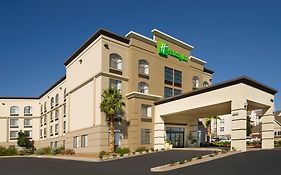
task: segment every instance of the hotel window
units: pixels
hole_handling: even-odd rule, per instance
[[[151,137],[150,139],[151,135],[151,130],[149,129],[141,129],[141,144],[150,144],[151,142]]]
[[[220,124],[224,124],[224,119],[220,119]]]
[[[59,109],[56,109],[55,112],[55,120],[58,120],[59,116]]]
[[[141,107],[141,117],[148,118],[146,117],[150,118],[151,116],[151,105],[142,104]]]
[[[56,106],[59,105],[59,94],[56,94],[55,100],[55,104]]]
[[[18,121],[20,120],[16,119],[10,119],[10,128],[18,128]]]
[[[52,97],[51,100],[51,108],[55,107],[54,106],[54,97]]]
[[[48,124],[47,123],[47,117],[48,116],[44,115],[44,125]]]
[[[66,104],[64,104],[63,107],[63,112],[65,118],[66,115]]]
[[[43,104],[41,104],[41,115],[43,112]]]
[[[57,148],[58,146],[58,141],[55,141],[54,144],[54,148]]]
[[[168,87],[164,87],[164,98],[172,97],[173,95],[173,89]]]
[[[50,122],[53,122],[53,111],[51,111],[50,114]]]
[[[174,96],[179,95],[183,92],[182,91],[178,89],[174,89]]]
[[[122,68],[122,57],[119,55],[115,53],[111,53],[113,54],[110,54],[110,68],[121,70]]]
[[[25,128],[32,127],[32,119],[24,119],[24,126]]]
[[[47,134],[46,129],[45,127],[44,129],[44,138],[45,138]]]
[[[31,106],[28,106],[24,107],[24,115],[27,116],[31,116],[32,114],[32,107]]]
[[[64,101],[66,101],[66,94],[67,96],[66,87],[64,90]]]
[[[139,74],[148,75],[149,73],[149,65],[147,61],[145,60],[139,60]]]
[[[41,116],[40,119],[40,124],[43,125],[43,116]]]
[[[32,131],[31,130],[27,130],[25,132],[24,130],[24,134],[29,138],[32,138]]]
[[[196,76],[194,76],[193,79],[193,90],[195,90],[199,88],[199,78]]]
[[[203,87],[208,87],[209,86],[208,82],[204,81],[206,82],[203,82]]]
[[[44,102],[44,112],[48,111],[47,110],[47,102]]]
[[[144,82],[140,82],[138,85],[138,92],[148,94],[149,93],[149,89],[148,84]]]
[[[55,135],[58,135],[59,125],[57,124],[55,124]]]
[[[76,135],[73,139],[73,148],[78,148],[79,146],[79,137],[77,136]]]
[[[224,127],[220,127],[220,131],[224,131]]]
[[[88,135],[82,135],[81,138],[81,147],[87,147],[88,141]]]
[[[53,136],[53,126],[51,124],[50,129],[50,136]]]
[[[64,121],[63,124],[63,131],[65,134],[66,130],[66,121]]]
[[[164,71],[165,80],[165,84],[167,84],[172,85],[173,83],[173,69],[169,68],[170,67],[165,67],[165,73]]]
[[[40,135],[41,139],[43,135],[43,132],[41,128],[40,130]]]
[[[120,91],[121,91],[122,83],[122,81],[113,79],[109,79],[109,87],[114,88],[115,88]]]
[[[10,116],[19,116],[19,107],[17,106],[12,106],[10,109]]]
[[[10,131],[10,139],[12,140],[17,139],[18,135],[18,131]]]
[[[182,72],[177,70],[174,70],[174,85],[178,87],[181,87],[182,85]]]

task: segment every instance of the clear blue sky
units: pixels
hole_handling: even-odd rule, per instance
[[[66,0],[30,1],[26,0],[18,1],[2,0],[0,7],[0,66],[1,81],[0,88],[0,96],[37,96],[54,82],[65,74],[63,62],[94,32],[99,28],[104,28],[123,35],[132,30],[151,37],[150,29],[157,28],[194,46],[193,55],[208,61],[207,67],[214,70],[214,83],[243,75],[249,76],[281,91],[281,70],[281,1],[276,0],[258,1],[237,0],[233,1],[190,1],[186,0],[180,1],[175,0],[171,1],[92,1],[80,0],[74,1]],[[281,97],[279,93],[276,97],[276,109],[281,109]]]

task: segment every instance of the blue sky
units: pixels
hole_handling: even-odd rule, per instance
[[[19,1],[2,1],[0,7],[0,56],[1,64],[0,71],[1,75],[0,96],[38,96],[55,81],[65,74],[63,62],[93,33],[99,28],[104,28],[123,35],[132,30],[151,37],[151,29],[157,28],[194,46],[193,55],[208,61],[207,67],[215,71],[214,78],[214,83],[243,75],[249,76],[281,91],[280,71],[281,61],[281,1],[276,0],[258,1],[239,0],[233,1],[199,1],[178,0],[168,1],[117,1],[93,1],[81,0],[77,1],[65,0],[31,1],[25,0]],[[276,109],[281,109],[281,96],[279,93],[276,97]]]

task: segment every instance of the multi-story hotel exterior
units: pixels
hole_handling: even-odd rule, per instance
[[[135,32],[130,32],[124,37],[102,29],[99,30],[65,61],[66,75],[59,80],[42,94],[38,97],[0,97],[0,145],[15,145],[16,133],[21,130],[29,134],[34,141],[36,147],[44,147],[48,146],[55,147],[63,145],[67,148],[73,148],[77,152],[97,152],[108,149],[108,129],[104,116],[99,107],[102,99],[101,95],[103,90],[111,86],[121,90],[125,103],[124,112],[117,115],[116,121],[116,137],[115,144],[125,147],[129,147],[132,151],[139,146],[153,147],[159,149],[163,148],[165,139],[171,140],[175,147],[197,146],[190,143],[191,139],[198,139],[198,119],[214,115],[232,114],[234,126],[237,126],[232,130],[233,142],[233,147],[244,150],[244,134],[245,130],[244,123],[245,101],[251,110],[259,108],[264,109],[264,133],[265,140],[262,147],[267,148],[272,148],[271,129],[271,114],[274,109],[274,95],[277,91],[253,80],[243,77],[212,86],[212,76],[213,72],[205,67],[206,62],[191,55],[192,46],[156,29],[152,30],[153,38],[151,39]],[[251,91],[250,96],[243,91]],[[240,95],[233,96],[236,93]]]

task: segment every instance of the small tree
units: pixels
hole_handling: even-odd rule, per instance
[[[104,90],[102,94],[102,98],[103,98],[101,103],[100,106],[101,111],[105,113],[106,115],[106,120],[108,125],[110,129],[109,144],[109,152],[114,152],[115,140],[115,136],[114,132],[115,128],[115,118],[117,111],[122,111],[122,107],[126,105],[125,104],[123,101],[122,95],[121,95],[120,91],[115,88],[110,88]]]
[[[24,132],[20,131],[19,133],[18,131],[18,135],[17,142],[18,146],[27,148],[31,148],[31,144],[32,146],[31,142],[28,137]]]
[[[205,125],[206,123],[207,133],[209,134],[207,134],[211,140],[212,135],[211,130],[211,123],[212,119],[216,120],[220,120],[220,117],[216,116],[217,117],[207,117],[206,121]]]

